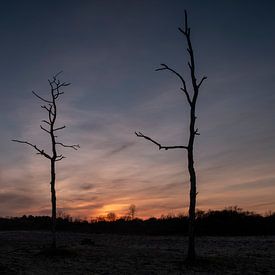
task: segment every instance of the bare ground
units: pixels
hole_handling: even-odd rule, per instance
[[[183,262],[187,246],[187,238],[178,236],[132,236],[97,234],[58,233],[58,244],[61,249],[58,255],[52,256],[47,253],[47,248],[50,244],[51,236],[49,232],[38,232],[14,231],[12,232],[0,232],[0,274],[108,274],[207,274],[275,274],[275,236],[259,237],[201,237],[197,239],[197,252],[200,257],[196,265],[187,267]]]

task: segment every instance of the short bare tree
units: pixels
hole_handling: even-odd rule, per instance
[[[117,219],[117,215],[113,212],[109,212],[106,217],[108,221],[113,222]]]
[[[56,127],[57,111],[57,103],[61,95],[64,94],[63,88],[70,85],[70,83],[62,82],[57,78],[61,72],[53,76],[53,78],[48,80],[50,87],[50,91],[49,100],[39,95],[34,91],[32,92],[37,98],[43,102],[41,108],[45,110],[47,114],[47,119],[43,120],[44,125],[40,125],[40,128],[48,134],[50,138],[51,148],[51,153],[44,152],[45,150],[30,142],[21,140],[12,140],[12,141],[28,145],[32,147],[38,154],[46,158],[50,161],[51,181],[50,179],[51,193],[52,215],[52,248],[56,250],[56,193],[55,189],[56,177],[56,162],[60,161],[66,157],[58,153],[58,146],[69,148],[76,150],[81,147],[78,145],[67,145],[57,140],[56,132],[63,129],[67,126]]]
[[[188,231],[189,235],[187,261],[194,261],[196,256],[195,251],[195,221],[196,199],[197,194],[196,187],[196,174],[194,166],[194,155],[193,151],[195,138],[199,134],[198,130],[195,126],[196,120],[197,119],[196,112],[196,107],[197,99],[199,94],[199,90],[203,82],[206,78],[205,76],[198,82],[195,71],[195,63],[194,54],[191,41],[190,33],[190,29],[188,25],[187,13],[185,10],[185,24],[184,29],[180,28],[179,27],[179,31],[183,34],[186,39],[187,43],[187,50],[190,59],[188,63],[191,78],[192,92],[187,88],[186,82],[182,75],[175,70],[165,64],[161,64],[162,68],[156,69],[156,71],[166,70],[172,73],[180,80],[182,85],[181,90],[185,96],[190,108],[189,140],[187,145],[183,146],[163,146],[158,142],[140,132],[136,132],[136,136],[144,138],[157,145],[160,151],[162,149],[168,150],[171,149],[184,149],[187,151],[188,159],[188,168],[190,179],[190,192],[189,215],[189,227]]]
[[[135,220],[134,219],[136,215],[136,205],[132,204],[129,206],[128,213],[128,214],[131,219],[131,220]]]

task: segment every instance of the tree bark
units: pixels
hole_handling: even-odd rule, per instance
[[[55,161],[53,160],[51,160],[51,194],[52,212],[52,248],[55,249],[56,249],[56,200],[55,183]]]
[[[195,104],[191,104],[191,110],[190,117],[191,115],[190,126],[190,134],[188,146],[188,169],[190,177],[190,195],[189,206],[188,235],[189,239],[188,240],[188,245],[187,260],[190,261],[194,261],[196,257],[195,248],[195,220],[196,198],[196,194],[197,196],[196,187],[196,174],[194,166],[193,145],[194,145],[195,133],[195,118],[196,120],[195,113]]]
[[[193,97],[191,101],[190,107],[190,124],[189,131],[188,154],[188,169],[190,177],[190,190],[189,213],[189,223],[188,234],[189,232],[188,248],[187,261],[191,262],[195,260],[196,256],[195,249],[195,221],[196,199],[197,194],[196,187],[196,174],[194,166],[194,158],[193,151],[195,136],[198,134],[197,129],[195,131],[196,115],[196,104],[199,92],[199,88],[201,84],[205,77],[201,81],[198,86],[195,74],[195,66],[194,55],[191,41],[190,36],[190,30],[187,26],[187,14],[185,10],[185,20],[186,32],[185,30],[187,41],[188,46],[188,50],[190,57],[190,63],[188,63],[190,69],[192,86],[193,86]]]

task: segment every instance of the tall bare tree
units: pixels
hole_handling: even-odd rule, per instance
[[[189,140],[187,145],[183,146],[164,146],[155,140],[147,136],[140,132],[136,132],[136,136],[144,138],[155,144],[159,147],[159,150],[163,149],[167,150],[172,149],[183,149],[187,150],[188,160],[188,168],[190,179],[190,191],[189,214],[189,230],[188,228],[189,235],[188,248],[187,261],[194,261],[196,256],[195,251],[195,221],[196,199],[197,194],[196,187],[196,174],[194,166],[194,143],[196,135],[199,135],[198,128],[195,127],[196,119],[197,119],[196,112],[196,107],[197,99],[199,94],[199,90],[203,82],[206,78],[205,76],[199,81],[197,81],[195,67],[195,63],[194,54],[191,41],[190,30],[188,23],[187,13],[185,10],[185,25],[183,29],[179,27],[179,30],[184,36],[187,42],[187,51],[189,55],[190,60],[188,62],[188,66],[190,70],[191,86],[192,86],[191,91],[187,88],[186,82],[182,75],[175,70],[165,64],[161,64],[162,67],[155,70],[158,71],[167,70],[174,74],[180,80],[182,85],[181,90],[185,96],[190,108]]]
[[[78,145],[67,145],[57,140],[56,132],[65,128],[65,125],[58,127],[56,126],[57,112],[57,103],[60,97],[63,93],[62,88],[70,85],[70,83],[62,82],[57,78],[62,72],[60,72],[52,77],[54,78],[48,80],[50,87],[50,92],[49,99],[46,99],[35,92],[31,92],[39,99],[45,104],[40,107],[45,110],[47,114],[47,119],[41,121],[45,124],[39,126],[41,129],[47,133],[50,137],[51,149],[51,153],[46,153],[45,150],[40,148],[36,145],[27,141],[19,140],[12,140],[12,141],[28,145],[35,149],[38,154],[47,158],[50,162],[50,166],[51,178],[50,182],[51,190],[52,217],[52,248],[56,250],[56,193],[55,189],[56,177],[56,162],[60,161],[66,157],[58,153],[58,146],[69,148],[76,150],[81,147]]]

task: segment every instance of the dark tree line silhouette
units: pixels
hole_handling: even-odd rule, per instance
[[[164,215],[160,218],[151,218],[143,220],[138,218],[133,219],[123,218],[118,218],[115,220],[110,220],[107,218],[93,219],[90,221],[72,218],[68,214],[61,217],[57,217],[56,224],[57,230],[62,231],[93,233],[123,234],[160,235],[181,235],[188,236],[188,216],[182,215]],[[196,234],[199,236],[207,235],[208,236],[232,236],[265,235],[275,235],[275,212],[264,216],[252,212],[244,211],[238,208],[228,208],[219,211],[215,210],[203,211],[196,211]],[[51,217],[45,216],[21,216],[23,217],[0,218],[0,230],[51,230]]]

